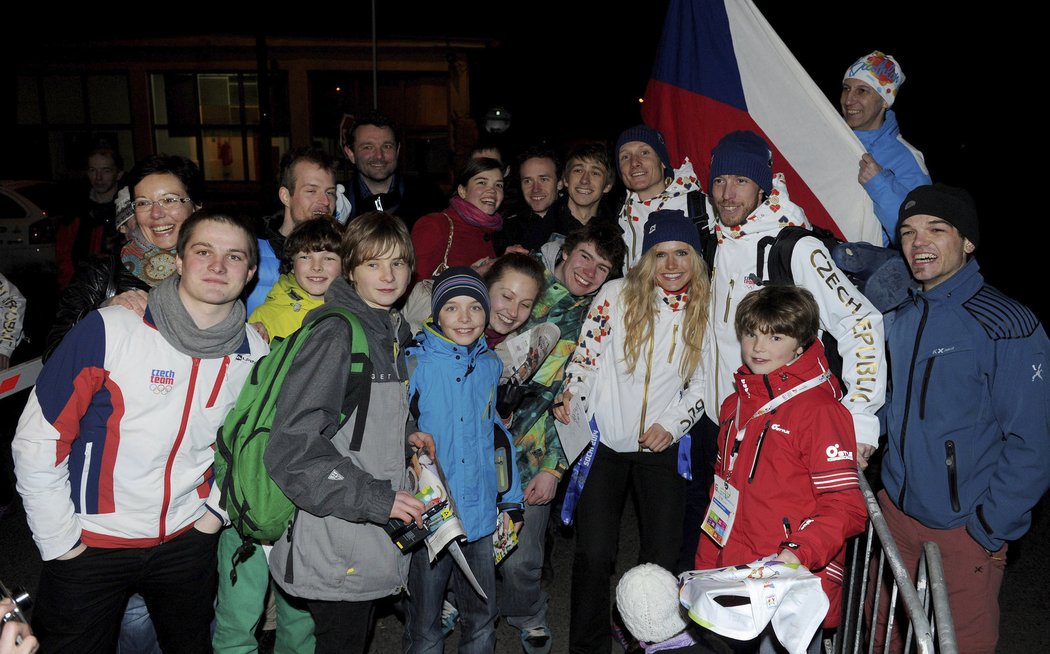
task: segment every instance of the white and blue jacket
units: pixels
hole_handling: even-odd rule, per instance
[[[885,114],[882,126],[874,131],[853,131],[865,148],[883,169],[863,186],[873,202],[876,215],[884,229],[884,246],[897,241],[896,228],[900,206],[909,192],[919,186],[931,184],[931,180],[925,165],[923,154],[902,138],[894,112],[889,109]]]

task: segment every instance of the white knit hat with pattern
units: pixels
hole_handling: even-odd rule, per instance
[[[641,564],[626,572],[617,585],[616,594],[617,607],[625,625],[634,637],[648,643],[658,643],[668,640],[684,630],[687,626],[679,600],[679,591],[677,579],[672,573],[655,564]]]

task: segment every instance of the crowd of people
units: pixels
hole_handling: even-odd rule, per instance
[[[914,279],[907,301],[883,316],[854,285],[819,238],[799,238],[790,254],[791,286],[770,283],[762,243],[790,227],[811,228],[761,134],[731,131],[712,149],[709,179],[700,179],[689,162],[673,167],[662,133],[644,124],[625,129],[614,144],[578,143],[563,159],[542,146],[526,149],[511,167],[499,151],[481,150],[461,168],[445,207],[398,171],[399,133],[386,116],[366,113],[346,131],[344,152],[356,174],[341,194],[330,154],[312,147],[293,150],[281,160],[280,211],[257,224],[206,206],[201,171],[186,158],[157,154],[123,174],[112,150],[91,153],[92,201],[113,206],[68,227],[65,287],[42,373],[18,424],[13,446],[18,491],[43,562],[32,626],[46,652],[255,652],[258,630],[273,605],[274,652],[364,652],[378,601],[393,597],[404,622],[403,652],[441,652],[446,635],[458,627],[460,652],[492,653],[499,617],[519,631],[523,652],[609,652],[614,640],[659,651],[782,651],[772,627],[748,643],[730,639],[684,620],[674,574],[754,563],[803,567],[817,576],[830,604],[806,650],[820,652],[823,630],[839,626],[846,540],[863,530],[867,513],[856,476],[881,454],[881,504],[909,565],[916,566],[923,540],[941,544],[960,651],[994,652],[1005,548],[1029,528],[1031,510],[1050,484],[1046,335],[1034,313],[983,282],[974,253],[980,241],[976,207],[966,191],[931,183],[921,154],[902,139],[891,107],[904,77],[895,59],[877,51],[860,59],[843,75],[841,114],[867,149],[858,170],[890,247],[898,248]],[[365,335],[370,384],[350,384],[346,368],[358,354],[342,321],[313,324],[281,382],[265,453],[265,470],[297,509],[284,534],[250,549],[229,520],[229,497],[213,479],[216,436],[260,360],[313,317],[334,306],[350,312]],[[454,551],[402,553],[385,529],[392,520],[424,527],[429,510],[411,472],[422,455],[437,461],[464,534]],[[542,572],[547,529],[555,520],[576,526],[568,634],[552,633]],[[640,567],[624,576],[611,603],[621,515],[629,493],[639,502]],[[30,651],[31,635],[16,645],[5,629],[0,651]],[[610,197],[617,176],[627,192],[619,204]],[[520,205],[502,208],[509,180]],[[493,544],[517,543],[497,557]]]

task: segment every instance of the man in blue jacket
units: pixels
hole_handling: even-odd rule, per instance
[[[1031,511],[1050,484],[1050,435],[1048,431],[1047,336],[1034,312],[985,283],[973,254],[979,242],[976,208],[967,191],[939,184],[920,186],[908,194],[900,210],[898,233],[906,262],[922,289],[885,317],[891,380],[882,415],[889,440],[882,464],[883,491],[879,498],[890,530],[913,575],[924,541],[935,541],[940,547],[960,652],[994,652],[998,635],[998,594],[1004,572],[1007,542],[1021,537],[1031,526]]]
[[[890,110],[905,76],[894,58],[876,50],[851,65],[844,75],[840,103],[843,116],[867,151],[860,161],[858,179],[873,201],[875,212],[883,228],[885,246],[895,240],[898,210],[906,194],[916,187],[931,182],[921,153],[901,137],[895,114]]]

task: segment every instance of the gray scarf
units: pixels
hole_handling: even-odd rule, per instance
[[[200,329],[186,310],[178,294],[179,275],[172,275],[150,291],[148,298],[148,307],[155,326],[168,343],[181,353],[197,358],[206,359],[220,358],[236,351],[246,338],[245,325],[245,309],[242,302],[237,301],[233,304],[229,316],[219,323],[207,329]]]

